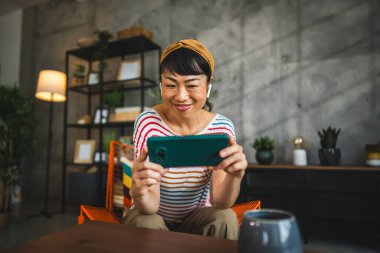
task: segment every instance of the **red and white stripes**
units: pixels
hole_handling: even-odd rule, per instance
[[[190,213],[198,207],[206,206],[210,206],[210,188],[211,172],[205,167],[187,167],[183,168],[169,168],[167,173],[162,177],[160,185],[160,204],[158,212],[166,221],[173,222],[182,222],[186,217]],[[170,136],[177,135],[168,126],[154,109],[149,109],[140,114],[135,123],[135,127],[133,136],[133,140],[135,149],[135,159],[139,156],[142,149],[146,143],[148,138],[154,136]],[[224,116],[217,114],[207,127],[198,134],[224,134],[235,137],[233,123]]]

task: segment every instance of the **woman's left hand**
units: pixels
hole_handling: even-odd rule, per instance
[[[207,167],[211,170],[223,170],[229,175],[241,178],[244,176],[247,165],[248,164],[246,158],[245,154],[243,152],[243,147],[238,144],[234,138],[230,136],[229,138],[230,142],[230,146],[220,151],[220,155],[223,159],[217,166],[213,167]]]

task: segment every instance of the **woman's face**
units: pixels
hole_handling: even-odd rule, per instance
[[[164,71],[161,76],[162,91],[162,95],[164,103],[168,108],[172,112],[178,115],[188,116],[200,110],[204,107],[206,101],[207,91],[207,77],[205,74],[197,75],[180,75]]]

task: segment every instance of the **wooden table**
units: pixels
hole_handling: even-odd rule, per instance
[[[3,251],[4,252],[14,252],[43,253],[47,252],[60,253],[72,253],[76,252],[85,253],[87,252],[92,253],[119,252],[128,253],[172,253],[176,252],[185,253],[237,253],[237,241],[206,237],[189,234],[163,231],[133,227],[125,225],[97,222],[87,222],[86,224],[80,225],[58,232],[43,237]],[[305,253],[318,253],[306,250]]]

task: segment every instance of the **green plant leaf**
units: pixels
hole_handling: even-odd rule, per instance
[[[22,159],[31,153],[36,143],[35,130],[36,122],[37,122],[33,112],[31,100],[25,96],[17,85],[6,85],[0,84],[0,110],[1,112],[0,119],[0,180],[8,184],[12,178],[16,170],[20,169],[19,165]]]
[[[320,137],[321,147],[325,149],[332,149],[336,148],[337,140],[339,134],[341,129],[337,129],[330,126],[326,129],[322,129],[322,132],[318,131],[318,136]]]
[[[258,151],[261,150],[267,150],[269,151],[274,149],[275,145],[275,140],[267,136],[263,136],[261,137],[255,138],[254,142],[251,145],[254,149]]]

